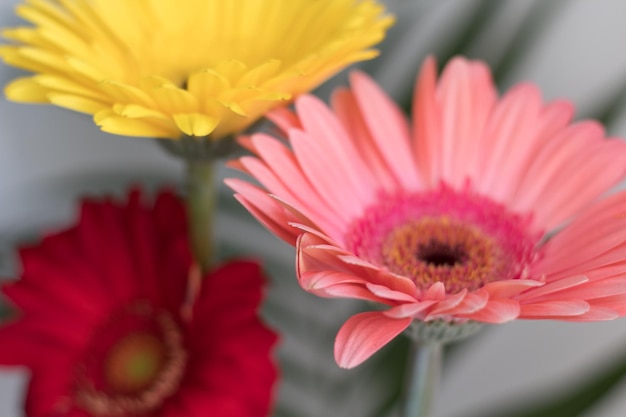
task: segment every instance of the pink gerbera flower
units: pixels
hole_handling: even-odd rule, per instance
[[[233,261],[204,276],[193,267],[187,238],[184,206],[172,193],[160,193],[153,209],[140,202],[139,194],[134,192],[126,204],[103,201],[84,201],[79,223],[68,230],[46,237],[41,244],[21,250],[22,278],[3,287],[4,294],[19,310],[19,318],[0,329],[0,365],[19,365],[28,367],[32,374],[25,406],[26,416],[33,417],[203,417],[209,416],[262,417],[268,416],[276,372],[270,353],[277,337],[262,324],[257,314],[263,281],[259,266],[252,261]]]
[[[572,123],[573,107],[565,100],[544,104],[537,88],[525,82],[498,98],[489,70],[483,63],[456,57],[437,81],[435,60],[427,59],[417,80],[413,106],[413,124],[410,128],[400,110],[371,79],[359,72],[351,75],[351,89],[339,89],[332,98],[332,110],[310,95],[297,100],[295,114],[282,109],[271,117],[287,134],[290,148],[266,134],[257,134],[242,141],[257,157],[245,156],[233,164],[257,179],[265,189],[237,179],[227,180],[244,206],[274,233],[297,247],[297,275],[302,288],[319,296],[359,298],[379,303],[385,308],[352,316],[339,330],[334,352],[339,366],[355,367],[413,323],[447,323],[454,326],[469,322],[501,323],[516,319],[552,319],[576,321],[609,320],[626,314],[626,194],[622,193],[596,201],[626,174],[626,144],[619,140],[606,140],[602,126],[592,120]]]

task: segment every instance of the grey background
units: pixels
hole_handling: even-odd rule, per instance
[[[12,271],[12,247],[31,238],[42,230],[55,229],[72,221],[76,197],[88,193],[119,192],[134,183],[146,184],[179,183],[182,170],[180,163],[165,155],[151,140],[110,136],[97,131],[89,117],[48,106],[30,106],[11,103],[0,97],[0,273],[8,277]],[[471,341],[446,369],[438,402],[437,417],[461,417],[492,403],[505,403],[514,398],[525,402],[551,395],[582,379],[601,364],[623,354],[626,337],[626,319],[607,323],[569,324],[550,322],[517,322],[493,328]],[[551,20],[541,39],[529,48],[524,59],[506,81],[508,85],[520,80],[530,80],[540,85],[547,99],[563,97],[573,100],[583,115],[600,102],[604,95],[614,90],[626,76],[626,54],[623,49],[626,38],[626,2],[619,0],[569,0],[558,15]],[[472,2],[459,0],[429,1],[394,0],[389,6],[400,13],[398,27],[393,31],[377,64],[368,67],[388,91],[399,95],[411,85],[417,66],[426,52],[426,43],[437,38],[446,39]],[[502,53],[507,31],[535,0],[510,1],[498,20],[483,29],[479,43],[495,56]],[[18,417],[26,376],[25,372],[1,370],[0,375],[0,417]],[[587,417],[622,417],[626,408],[626,386],[625,382]],[[272,255],[290,264],[294,251],[265,233],[259,231],[251,245],[271,246]],[[11,26],[20,22],[11,11],[18,0],[3,0],[0,4],[0,27]],[[438,7],[432,18],[414,25],[412,14],[429,7]],[[1,85],[20,74],[18,70],[0,65]],[[245,229],[222,224],[235,237],[245,237]],[[612,134],[626,136],[626,116]],[[282,401],[288,401],[295,394],[285,387],[281,389]],[[302,405],[314,410],[324,398],[319,398]],[[356,416],[347,411],[333,415]],[[319,409],[319,417],[329,415]]]

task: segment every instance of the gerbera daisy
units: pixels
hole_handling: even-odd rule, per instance
[[[105,131],[115,134],[177,139],[184,135],[217,139],[247,127],[270,109],[290,101],[294,96],[310,90],[349,64],[374,57],[377,52],[369,48],[381,41],[392,20],[375,0],[235,0],[26,0],[17,10],[18,15],[35,26],[4,30],[3,36],[17,43],[0,47],[0,55],[8,64],[34,72],[34,76],[16,80],[7,87],[6,94],[12,100],[36,103],[48,103],[94,115],[96,123]]]
[[[32,374],[24,409],[29,417],[198,416],[264,417],[268,415],[276,372],[270,353],[276,336],[262,324],[257,315],[263,279],[258,265],[250,261],[233,261],[202,277],[191,264],[182,203],[170,193],[160,193],[153,209],[141,203],[136,191],[126,204],[103,201],[84,201],[79,223],[68,230],[48,236],[38,245],[20,251],[23,272],[21,279],[3,286],[3,293],[18,310],[18,318],[0,328],[0,364],[27,366]]]
[[[354,315],[339,329],[334,352],[340,367],[355,367],[413,323],[451,324],[500,323],[516,319],[552,319],[576,321],[606,320],[626,315],[626,194],[619,193],[598,202],[598,198],[626,174],[626,142],[605,138],[603,128],[595,121],[572,122],[573,106],[565,101],[543,102],[536,86],[521,83],[499,98],[489,71],[483,63],[456,57],[446,68],[438,81],[434,59],[427,59],[417,80],[413,106],[413,123],[411,128],[400,110],[371,79],[361,73],[351,74],[351,89],[339,89],[332,98],[332,110],[310,95],[296,101],[296,115],[284,109],[273,114],[274,121],[287,133],[290,148],[266,134],[256,134],[243,142],[257,157],[245,156],[233,164],[261,182],[265,189],[234,178],[228,181],[242,204],[274,233],[297,247],[297,275],[303,289],[324,297],[349,297],[377,302],[384,308]]]

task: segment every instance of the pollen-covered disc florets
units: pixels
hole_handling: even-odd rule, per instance
[[[447,291],[454,294],[464,289],[471,291],[476,290],[493,281],[523,278],[527,267],[534,254],[534,247],[541,235],[529,233],[529,220],[509,212],[500,204],[466,191],[456,191],[443,187],[437,190],[420,193],[402,193],[391,196],[380,195],[379,203],[367,208],[364,215],[355,221],[345,234],[346,249],[372,264],[413,280],[419,289],[425,290],[437,282],[443,283]]]
[[[183,335],[179,324],[167,311],[155,309],[147,303],[137,302],[116,313],[102,326],[96,329],[82,362],[77,366],[76,385],[76,401],[83,408],[98,417],[123,416],[149,413],[160,407],[166,399],[176,392],[185,372],[188,352],[183,344]]]

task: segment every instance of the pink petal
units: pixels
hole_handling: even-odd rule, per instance
[[[530,304],[522,304],[520,307],[520,312],[519,317],[525,319],[547,319],[559,316],[579,316],[589,311],[590,305],[586,301],[580,300],[573,300],[571,301],[548,301]]]
[[[305,214],[326,230],[339,228],[340,223],[339,218],[333,205],[328,205],[321,199],[304,174],[291,150],[290,150],[281,142],[267,135],[261,134],[256,134],[252,136],[252,142],[259,156],[275,174],[277,178],[282,179],[284,185],[290,189],[290,196],[298,196],[298,199],[288,202],[292,205],[299,204]],[[287,198],[287,196],[280,196],[282,199]]]
[[[516,171],[510,174],[511,179],[517,178],[513,186],[504,187],[504,180],[500,184],[501,187],[509,189],[504,200],[508,201],[513,206],[517,206],[517,200],[523,200],[528,189],[532,190],[533,183],[527,180],[529,170],[541,167],[537,162],[538,155],[543,153],[543,149],[550,146],[561,133],[566,130],[568,125],[571,121],[574,114],[574,107],[571,102],[564,100],[557,100],[550,103],[541,110],[535,123],[536,129],[536,133],[528,142],[529,147],[522,142],[517,142],[523,149],[511,149],[512,154],[524,150],[524,154],[511,167]]]
[[[361,284],[361,288],[363,288],[364,280],[353,275],[344,273],[327,270],[328,271],[309,272],[301,273],[299,276],[299,281],[302,288],[309,292],[319,293],[324,292],[330,287],[345,284]]]
[[[292,128],[296,128],[300,129],[302,127],[299,119],[296,113],[292,111],[285,107],[279,107],[274,109],[266,114],[266,117],[270,120],[285,134]]]
[[[421,301],[423,302],[418,302],[403,304],[393,307],[389,310],[383,311],[383,314],[391,318],[400,319],[409,317],[411,318],[415,318],[436,303],[436,301]]]
[[[610,309],[616,312],[620,318],[621,317],[626,316],[626,294],[617,294],[609,296],[590,300],[589,299],[589,303],[594,307],[598,307]]]
[[[477,321],[494,324],[504,323],[516,319],[520,314],[520,306],[517,301],[508,299],[490,299],[485,307],[476,312],[462,316],[463,317]]]
[[[594,281],[612,277],[621,276],[626,272],[626,258],[618,262],[600,267],[595,268],[586,272],[591,281]]]
[[[517,295],[527,290],[544,285],[544,283],[539,281],[533,280],[514,279],[510,280],[496,281],[487,284],[482,288],[489,293],[490,298],[509,298]]]
[[[536,130],[534,121],[538,118],[541,107],[541,98],[540,93],[534,85],[528,84],[520,84],[511,89],[498,103],[494,109],[484,133],[485,137],[482,148],[482,173],[477,180],[476,186],[478,191],[486,195],[493,196],[499,201],[503,201],[499,191],[503,182],[509,187],[512,181],[516,181],[519,179],[508,175],[503,175],[502,171],[507,171],[508,164],[518,164],[518,158],[524,157],[525,149],[520,155],[510,148],[519,150],[523,146],[528,146],[534,142]]]
[[[378,297],[360,284],[337,284],[335,285],[329,286],[322,289],[309,291],[314,294],[319,296],[331,298],[346,298],[363,300],[388,305],[393,305],[389,300]]]
[[[296,157],[303,171],[316,192],[314,195],[319,197],[328,206],[334,206],[335,214],[343,228],[353,219],[359,216],[361,208],[358,204],[354,204],[354,195],[347,191],[353,186],[342,168],[322,151],[316,143],[317,138],[308,135],[298,130],[290,130],[289,136]]]
[[[392,292],[397,293],[397,297],[405,297],[409,300],[414,301],[417,294],[417,290],[413,281],[404,277],[395,276],[363,262],[346,262],[346,253],[340,248],[329,245],[319,237],[305,232],[299,238],[297,244],[296,264],[298,277],[302,280],[309,273],[327,272],[331,271],[338,272],[353,276],[350,282],[370,283],[379,289],[383,287]],[[314,289],[309,281],[301,281],[301,286],[306,289]]]
[[[340,367],[347,368],[352,368],[360,364],[402,332],[409,326],[412,320],[411,318],[399,319],[394,319],[386,316],[381,312],[365,312],[353,316],[344,323],[337,335],[335,342],[335,360]]]
[[[339,256],[339,257],[344,263],[352,265],[371,270],[373,273],[379,271],[380,268],[351,254],[343,255]]]
[[[508,144],[506,152],[506,160],[500,161],[499,175],[492,179],[493,185],[490,189],[490,194],[500,201],[511,202],[518,194],[520,185],[524,180],[528,169],[534,162],[539,151],[556,135],[565,128],[571,120],[574,111],[571,103],[564,101],[558,101],[542,107],[539,91],[534,91],[531,95],[531,106],[536,106],[530,114],[526,113],[523,123],[528,126],[528,130],[519,132],[522,136],[518,136],[512,139]]]
[[[604,140],[604,131],[601,125],[588,121],[569,126],[539,150],[534,162],[528,169],[520,190],[513,203],[513,207],[522,211],[535,211],[534,219],[541,228],[550,229],[557,227],[586,206],[597,197],[606,191],[624,176],[626,161],[626,144],[620,140]]]
[[[573,322],[587,322],[604,321],[613,320],[619,318],[620,314],[613,309],[595,306],[591,304],[590,310],[587,312],[578,316],[574,316],[552,317],[550,319]]]
[[[242,135],[237,137],[237,142],[240,146],[254,154],[258,154],[258,150],[253,143],[250,135]]]
[[[357,266],[346,264],[337,257],[337,253],[344,253],[341,249],[328,245],[317,245],[320,241],[319,237],[306,233],[298,237],[297,248],[297,273],[299,284],[307,291],[323,297],[333,297],[364,299],[389,305],[389,300],[379,297],[365,287],[371,277],[368,271],[364,271]]]
[[[447,314],[456,315],[471,314],[483,309],[487,304],[489,300],[489,296],[488,292],[481,289],[473,292],[469,292],[458,305],[450,309]]]
[[[352,72],[349,78],[359,107],[380,153],[386,161],[389,169],[394,172],[396,178],[406,190],[418,190],[422,183],[417,171],[415,162],[411,148],[408,127],[405,117],[398,107],[376,83],[364,74],[359,72]]]
[[[609,278],[597,281],[593,281],[573,288],[564,290],[558,293],[558,298],[573,299],[581,299],[588,300],[626,293],[626,274],[618,277]]]
[[[296,222],[289,222],[289,226],[294,227],[292,228],[297,229],[302,233],[306,233],[315,237],[318,238],[318,244],[328,243],[329,244],[340,250],[337,245],[336,241],[331,238],[315,228],[311,226]],[[288,208],[284,203],[279,200],[277,200],[283,207]],[[308,220],[304,219],[305,222],[309,222]],[[274,198],[276,196],[271,196]],[[342,250],[344,253],[346,252]]]
[[[353,268],[347,265],[337,258],[337,253],[324,248],[320,248],[316,245],[326,242],[321,241],[319,237],[308,233],[303,233],[298,238],[296,246],[297,250],[296,257],[296,271],[299,276],[308,272],[333,271],[348,273],[353,273]]]
[[[525,303],[536,302],[550,299],[554,294],[567,289],[579,286],[588,282],[589,280],[586,276],[582,275],[565,278],[548,283],[543,286],[529,290],[522,294],[519,299],[524,301]]]
[[[395,177],[388,167],[384,158],[378,150],[375,142],[358,107],[358,105],[353,93],[348,88],[339,88],[333,92],[331,99],[333,109],[337,117],[344,127],[358,152],[371,173],[371,176],[376,179],[375,183],[379,185],[381,189],[389,192],[393,192],[399,188],[399,182]]]
[[[374,275],[370,275],[368,279],[371,283],[389,288],[391,290],[407,294],[410,298],[415,298],[418,296],[419,292],[415,284],[411,279],[393,274],[379,269]]]
[[[426,300],[434,300],[439,301],[444,300],[446,296],[445,285],[441,282],[436,282],[428,288],[423,297]],[[464,294],[460,296],[462,298]]]
[[[541,147],[525,174],[514,201],[511,202],[517,210],[524,212],[531,211],[541,206],[544,201],[551,198],[549,191],[554,177],[560,172],[565,165],[577,155],[584,154],[603,138],[604,132],[601,126],[594,122],[587,121],[568,126],[548,141]]]
[[[622,260],[623,246],[626,242],[626,192],[621,192],[605,199],[586,210],[570,224],[552,238],[545,246],[542,258],[533,265],[533,273],[546,274],[548,279],[555,279],[563,275],[586,274],[595,268],[603,268],[607,265]]]
[[[352,204],[361,206],[370,204],[379,188],[376,177],[372,175],[369,167],[360,156],[357,148],[337,118],[323,102],[314,96],[305,95],[296,100],[296,107],[305,131],[314,141],[324,158],[325,165],[329,167],[331,171],[337,173],[336,180],[345,181],[345,186],[340,182],[335,186],[341,188],[343,192],[351,196]]]
[[[266,188],[269,194],[274,194],[281,195],[283,198],[296,203],[301,207],[306,207],[306,205],[302,205],[298,194],[293,194],[283,181],[289,179],[285,178],[279,178],[267,165],[257,158],[249,156],[246,156],[239,159],[238,163],[244,168],[245,172],[254,177]]]
[[[413,108],[413,146],[419,169],[427,184],[431,186],[437,185],[439,180],[440,164],[437,158],[437,143],[440,139],[441,133],[441,116],[439,107],[436,97],[437,72],[435,59],[430,55],[423,63],[415,84]]]
[[[482,168],[477,172],[469,169],[478,168],[480,154],[484,151],[480,143],[484,128],[493,107],[496,101],[497,95],[489,70],[484,64],[471,61],[458,57],[452,60],[446,67],[441,77],[438,90],[439,106],[441,113],[441,140],[430,145],[438,148],[441,171],[438,177],[453,187],[462,187],[468,178],[475,179],[474,173],[482,172]]]
[[[284,224],[276,222],[273,218],[264,211],[259,209],[247,200],[241,194],[235,194],[234,198],[238,201],[264,226],[278,237],[290,245],[295,246],[297,237],[294,233],[294,229],[285,228]]]
[[[429,313],[429,317],[433,317],[445,314],[452,309],[458,306],[463,300],[467,294],[467,290],[465,289],[456,294],[449,295],[444,299],[438,303],[436,307],[431,311]],[[426,296],[425,299],[430,299],[432,298]],[[434,298],[434,296],[432,299],[436,300],[440,297]],[[433,288],[435,284],[430,287]]]
[[[409,303],[417,301],[414,297],[404,292],[400,291],[396,291],[389,288],[385,286],[371,283],[366,283],[366,288],[378,297],[392,301],[405,302],[409,302]]]
[[[284,209],[268,196],[266,192],[259,188],[241,180],[232,178],[233,179],[226,179],[224,182],[238,194],[234,197],[243,205],[263,224],[270,230],[288,243],[295,244],[296,230],[288,226],[288,222],[292,220],[287,215]]]
[[[437,150],[435,157],[441,170],[435,178],[452,185],[458,185],[463,182],[466,178],[456,178],[453,183],[451,179],[455,161],[454,156],[458,154],[461,158],[465,154],[463,144],[475,139],[472,130],[473,116],[471,112],[472,98],[469,62],[463,58],[456,57],[447,64],[440,79],[437,92],[441,111],[441,138],[432,144]],[[466,161],[462,161],[461,166],[464,166]]]
[[[225,163],[226,167],[243,172],[249,175],[251,175],[250,173],[245,167],[239,160],[230,160]]]
[[[551,226],[555,226],[563,222],[583,208],[618,182],[624,177],[626,162],[626,144],[621,140],[605,140],[601,148],[592,153],[580,156],[569,163],[551,185],[552,198],[543,204],[541,212],[537,213],[537,221]]]

